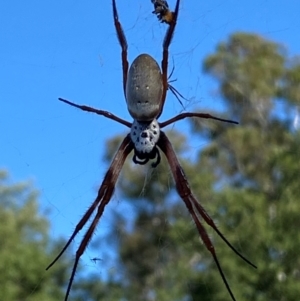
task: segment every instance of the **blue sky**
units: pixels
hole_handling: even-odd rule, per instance
[[[123,96],[120,51],[113,24],[111,4],[110,0],[100,1],[2,1],[0,15],[0,168],[8,170],[14,181],[31,179],[40,192],[41,209],[50,208],[51,233],[53,237],[63,236],[68,237],[94,197],[107,167],[102,160],[106,140],[120,133],[126,134],[127,129],[121,125],[101,117],[79,111],[58,101],[58,97],[110,111],[124,119],[131,120]],[[255,0],[251,1],[223,0],[202,1],[196,0],[182,0],[176,32],[170,51],[170,66],[173,59],[176,66],[173,78],[179,79],[173,85],[191,101],[185,105],[189,111],[196,107],[204,110],[210,108],[219,109],[222,101],[213,91],[217,86],[212,78],[202,74],[201,65],[203,58],[214,51],[216,44],[236,31],[254,32],[285,45],[290,55],[300,54],[299,19],[300,4],[298,0],[283,1],[275,0]],[[153,7],[150,0],[118,0],[117,4],[120,18],[128,41],[128,59],[130,63],[140,53],[149,53],[160,62],[163,38],[167,25],[160,24],[152,13]],[[182,109],[175,98],[169,93],[161,121],[179,113]],[[116,193],[98,228],[97,235],[101,235],[101,231],[109,226],[109,211],[123,203]],[[174,125],[177,130],[189,130],[184,121]],[[201,147],[200,142],[192,141],[191,145],[196,148]],[[175,0],[169,0],[170,7],[175,7]],[[88,258],[95,257],[95,253],[88,251]]]

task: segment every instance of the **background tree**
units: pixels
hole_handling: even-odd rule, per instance
[[[237,266],[237,261],[230,261],[229,272],[239,284],[236,295],[239,300],[253,299],[258,300],[293,300],[300,293],[297,283],[299,279],[299,257],[294,255],[299,246],[300,233],[292,233],[299,225],[298,213],[300,209],[297,199],[298,184],[300,179],[299,158],[300,134],[298,129],[293,128],[294,114],[289,114],[296,104],[300,105],[300,93],[287,94],[291,86],[296,87],[297,75],[299,80],[299,65],[291,62],[281,46],[256,35],[237,33],[229,38],[228,43],[221,43],[217,48],[216,54],[209,56],[204,63],[204,70],[216,77],[220,85],[220,91],[231,113],[239,113],[241,126],[228,128],[225,132],[220,129],[220,125],[216,124],[213,130],[213,142],[202,154],[201,163],[209,168],[218,167],[214,169],[215,183],[226,180],[222,184],[222,190],[217,193],[215,212],[221,228],[227,233],[236,232],[231,241],[242,246],[259,267],[257,272],[247,271],[244,265]],[[196,132],[206,134],[203,130],[195,125]],[[229,253],[221,246],[222,257]],[[223,294],[219,291],[217,300],[222,299]]]
[[[1,223],[0,232],[0,284],[1,300],[10,301],[22,300],[33,301],[51,301],[63,299],[65,287],[69,276],[71,258],[64,257],[57,263],[55,267],[46,272],[45,269],[53,258],[53,254],[58,253],[64,243],[63,241],[51,241],[48,232],[49,224],[47,218],[39,212],[37,200],[37,193],[29,183],[24,183],[10,184],[8,176],[6,172],[0,171],[0,219]]]
[[[207,57],[204,63],[204,71],[216,79],[219,86],[218,94],[225,102],[224,116],[239,120],[240,124],[236,126],[211,121],[195,120],[191,122],[194,135],[207,141],[194,160],[187,159],[190,150],[184,136],[174,130],[169,133],[196,196],[212,216],[231,243],[258,266],[257,270],[252,269],[232,252],[216,234],[210,231],[220,261],[237,300],[296,300],[299,295],[300,259],[298,253],[300,246],[300,205],[298,201],[300,177],[300,130],[294,127],[294,113],[300,103],[300,65],[297,59],[290,59],[282,46],[257,35],[245,33],[236,33],[217,46],[215,53]],[[110,284],[119,284],[118,289],[122,288],[124,300],[229,300],[229,296],[213,261],[209,253],[199,240],[197,232],[184,205],[175,192],[172,179],[165,160],[155,170],[148,166],[139,167],[128,161],[118,185],[123,197],[129,200],[128,207],[116,216],[108,243],[114,242],[119,251],[117,274],[112,275]],[[110,160],[119,141],[118,136],[108,142],[106,159]],[[217,115],[221,112],[210,112]]]
[[[202,204],[213,217],[219,228],[236,248],[259,267],[255,271],[233,253],[216,234],[208,229],[224,271],[237,300],[286,300],[296,300],[299,295],[300,261],[298,253],[300,246],[300,205],[298,201],[300,177],[300,133],[295,117],[300,104],[300,63],[297,58],[289,59],[283,46],[253,34],[238,33],[229,37],[228,41],[218,44],[215,53],[207,57],[203,66],[204,71],[215,78],[219,87],[218,92],[225,104],[224,112],[210,112],[215,115],[239,120],[240,124],[236,126],[216,122],[195,119],[190,122],[193,134],[193,142],[173,129],[168,134],[181,161],[194,193]],[[128,159],[118,185],[119,194],[122,198],[122,209],[115,215],[111,231],[105,242],[118,251],[118,258],[112,257],[115,268],[101,280],[98,274],[85,278],[78,273],[72,291],[73,300],[221,300],[230,299],[213,260],[201,241],[184,204],[175,191],[172,178],[165,160],[154,170],[150,165],[137,166]],[[48,236],[48,219],[38,212],[37,194],[28,183],[9,184],[6,175],[3,171],[0,175],[0,260],[0,285],[1,297],[5,300],[59,300],[63,299],[73,257],[64,255],[48,272],[44,270],[65,243],[61,240],[52,242]],[[110,160],[121,137],[115,137],[108,142],[106,161]],[[206,143],[203,148],[189,148],[199,138]],[[97,248],[103,247],[103,239],[93,244]]]

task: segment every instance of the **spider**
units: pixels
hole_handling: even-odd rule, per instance
[[[109,112],[83,105],[79,105],[60,97],[59,100],[74,107],[109,118],[128,127],[130,131],[123,140],[116,153],[98,191],[97,197],[82,217],[65,246],[47,268],[47,271],[59,259],[79,232],[86,224],[95,211],[95,214],[77,250],[70,278],[64,299],[67,301],[71,288],[80,257],[84,252],[107,205],[112,197],[120,172],[128,155],[133,151],[133,163],[143,165],[153,159],[152,166],[156,167],[160,162],[160,150],[164,153],[172,173],[178,193],[184,202],[194,221],[199,234],[208,251],[211,253],[223,281],[232,299],[235,299],[218,260],[213,244],[201,222],[200,217],[209,225],[234,252],[251,266],[256,267],[235,249],[218,229],[212,219],[193,194],[190,188],[184,172],[177,158],[170,141],[166,135],[161,129],[177,121],[190,117],[211,119],[235,124],[239,122],[215,117],[209,114],[188,112],[182,113],[164,122],[157,122],[163,109],[169,84],[168,79],[168,64],[169,48],[174,32],[179,11],[180,0],[177,0],[173,16],[173,22],[170,23],[165,35],[163,43],[163,56],[160,68],[157,62],[149,54],[141,54],[134,60],[130,67],[127,60],[127,41],[119,19],[115,0],[112,0],[113,18],[118,40],[121,47],[121,54],[123,77],[123,90],[129,112],[133,119],[132,123],[122,119]]]

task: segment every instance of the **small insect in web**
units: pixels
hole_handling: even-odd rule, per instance
[[[169,49],[175,29],[179,11],[180,0],[177,0],[174,12],[172,14],[172,22],[170,22],[163,41],[163,56],[160,68],[157,62],[149,54],[141,54],[135,59],[129,68],[127,57],[127,41],[119,19],[115,0],[112,1],[114,24],[121,49],[121,54],[123,77],[123,90],[129,112],[133,119],[132,123],[120,118],[109,112],[84,105],[79,105],[59,97],[60,101],[87,112],[91,112],[113,120],[130,128],[129,134],[123,139],[99,188],[97,196],[76,226],[71,236],[62,250],[47,268],[51,268],[62,255],[79,232],[87,223],[93,214],[95,214],[82,239],[76,252],[73,267],[65,296],[66,301],[69,295],[80,258],[85,251],[107,204],[111,200],[117,180],[127,157],[133,150],[133,163],[143,165],[154,159],[152,165],[153,169],[161,162],[160,151],[164,153],[172,173],[177,191],[189,211],[204,244],[213,257],[221,277],[232,299],[236,300],[227,281],[220,264],[212,242],[200,219],[201,217],[236,254],[251,266],[256,267],[233,247],[216,226],[212,219],[193,194],[190,188],[184,172],[178,160],[171,143],[166,135],[161,129],[185,118],[204,118],[235,124],[239,122],[216,117],[206,113],[184,112],[164,122],[158,122],[164,106],[168,89],[172,91],[168,82],[168,67]],[[168,9],[166,1],[153,1],[158,5]]]
[[[96,263],[102,261],[102,260],[103,259],[96,257],[90,259],[94,264],[98,264]]]
[[[167,1],[163,0],[151,0],[154,6],[154,10],[152,13],[157,15],[157,17],[162,23],[166,23],[170,25],[172,22],[176,22],[176,18],[174,16],[174,12],[171,12],[171,10],[169,8]]]

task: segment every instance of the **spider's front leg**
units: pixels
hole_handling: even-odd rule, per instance
[[[164,106],[164,105],[168,88],[169,87],[168,80],[168,63],[169,49],[175,29],[177,21],[177,19],[179,11],[180,0],[177,0],[174,12],[172,14],[172,21],[166,33],[163,44],[163,58],[161,64],[162,73],[163,91],[161,99],[160,107],[160,111],[157,117],[158,119],[161,114]]]
[[[127,41],[121,24],[119,21],[119,19],[115,0],[112,0],[114,24],[116,29],[118,40],[122,50],[121,55],[122,60],[123,80],[123,87],[124,95],[126,98],[126,87],[128,68],[127,52],[128,46]]]

